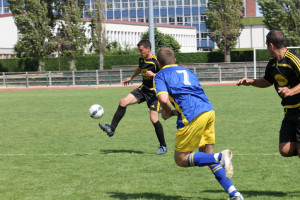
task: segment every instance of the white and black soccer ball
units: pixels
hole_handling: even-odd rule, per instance
[[[102,117],[104,113],[104,110],[102,106],[97,104],[92,105],[89,109],[90,118],[91,117],[94,119],[98,119]]]

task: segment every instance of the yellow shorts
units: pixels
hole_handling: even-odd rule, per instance
[[[212,111],[205,112],[199,115],[195,118],[188,124],[184,127],[177,130],[175,142],[175,151],[180,152],[188,152],[193,151],[198,148],[203,147],[207,144],[215,144],[215,131],[214,127],[215,119],[215,114],[214,110],[210,110]]]

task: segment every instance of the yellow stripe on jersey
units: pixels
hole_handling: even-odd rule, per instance
[[[286,105],[282,107],[286,108],[296,108],[300,107],[300,103],[293,105]]]
[[[222,166],[221,165],[217,165],[217,167],[213,168],[212,172],[214,173],[222,168]]]
[[[277,66],[283,67],[287,67],[293,70],[295,69],[291,68],[293,67],[287,64],[282,64],[278,63],[278,60],[277,62]]]
[[[300,69],[300,61],[298,57],[293,54],[289,51],[286,52],[286,57],[290,58],[295,64],[297,67],[299,71]]]
[[[170,95],[169,98],[172,103],[173,102],[174,105],[178,112],[182,113],[181,114],[182,121],[184,125],[187,125],[189,123],[185,116],[184,116],[180,107],[179,106]]]

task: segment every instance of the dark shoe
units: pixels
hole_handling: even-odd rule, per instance
[[[109,124],[105,124],[105,125],[101,123],[99,123],[99,127],[104,131],[106,132],[109,137],[112,137],[114,135],[114,131],[112,131],[112,129],[110,125]]]

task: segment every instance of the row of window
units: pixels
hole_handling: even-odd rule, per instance
[[[175,8],[182,7],[188,7],[192,6],[201,7],[206,7],[207,5],[207,0],[153,0],[153,6],[154,8],[158,8],[177,7]],[[148,8],[148,1],[142,0],[120,0],[112,0],[110,1],[106,1],[106,4],[107,10],[124,10],[129,9],[144,8]],[[88,3],[90,2],[85,2]]]

